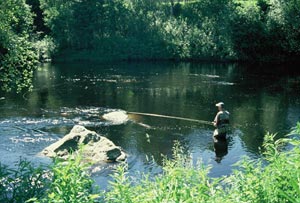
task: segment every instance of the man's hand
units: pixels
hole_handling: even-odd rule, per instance
[[[217,124],[214,120],[212,123],[214,127],[217,127]]]

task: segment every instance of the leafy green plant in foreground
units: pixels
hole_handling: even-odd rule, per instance
[[[5,166],[0,164],[0,202],[7,203],[13,202],[14,203],[23,203],[30,198],[35,197],[40,197],[44,195],[45,189],[48,182],[44,169],[40,167],[36,168],[29,162],[21,159],[17,165],[17,169],[10,169]]]
[[[136,182],[132,179],[127,177],[124,167],[120,166],[116,171],[114,176],[114,180],[111,184],[111,189],[106,195],[106,202],[179,202],[183,201],[192,202],[206,202],[214,192],[212,189],[217,181],[215,180],[211,182],[207,174],[209,170],[204,168],[201,164],[195,168],[189,158],[182,155],[183,152],[181,147],[177,144],[175,144],[174,151],[174,160],[165,160],[164,173],[151,180],[146,174],[140,182]]]
[[[92,203],[100,195],[93,194],[92,188],[93,184],[93,180],[92,180],[87,172],[87,165],[82,164],[82,160],[80,156],[78,156],[74,159],[70,158],[67,162],[61,162],[57,161],[51,169],[52,173],[52,181],[50,185],[43,198],[39,200],[36,198],[30,200],[29,202],[44,203]]]

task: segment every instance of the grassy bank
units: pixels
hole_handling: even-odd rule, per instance
[[[200,162],[197,166],[193,165],[188,156],[184,154],[182,149],[179,143],[175,144],[173,151],[173,159],[169,160],[165,159],[163,169],[163,173],[155,177],[151,177],[146,174],[139,180],[133,177],[127,176],[127,164],[122,164],[116,169],[111,182],[107,191],[95,190],[92,185],[93,182],[87,172],[87,166],[82,165],[79,157],[75,160],[71,160],[66,164],[55,162],[54,165],[46,170],[41,168],[35,168],[29,163],[25,161],[21,161],[18,168],[15,171],[0,165],[0,179],[1,183],[0,192],[0,201],[3,202],[33,202],[40,203],[47,202],[56,203],[60,202],[67,203],[106,202],[134,203],[153,202],[153,203],[170,202],[211,202],[215,203],[220,202],[244,202],[259,203],[276,202],[280,203],[285,202],[300,202],[300,142],[299,137],[295,135],[300,133],[300,125],[299,123],[293,132],[293,136],[275,140],[275,135],[266,134],[262,152],[262,158],[257,160],[251,160],[247,157],[243,160],[236,164],[236,168],[230,176],[218,178],[212,178],[208,175],[209,167],[205,166]]]

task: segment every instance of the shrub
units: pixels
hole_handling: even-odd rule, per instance
[[[21,159],[17,165],[17,169],[10,169],[6,166],[0,164],[0,202],[10,203],[23,203],[27,200],[34,197],[42,197],[48,184],[47,173],[45,173],[43,168],[39,167],[35,168],[31,163],[25,160]]]
[[[68,159],[67,163],[65,162],[56,161],[53,167],[51,168],[52,176],[51,182],[45,193],[43,198],[33,198],[28,202],[45,203],[93,203],[99,195],[93,194],[93,181],[87,172],[87,165],[82,164],[81,156],[77,156],[74,160],[70,158]]]
[[[0,11],[0,78],[1,88],[6,91],[17,90],[19,93],[22,89],[31,88],[33,72],[38,61],[36,51],[34,47],[33,39],[31,37],[33,26],[33,16],[28,5],[25,2],[25,0],[8,0],[6,1],[0,1],[1,10]]]

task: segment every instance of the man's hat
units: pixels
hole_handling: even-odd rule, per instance
[[[224,107],[224,103],[222,102],[220,102],[215,105],[218,107]]]

